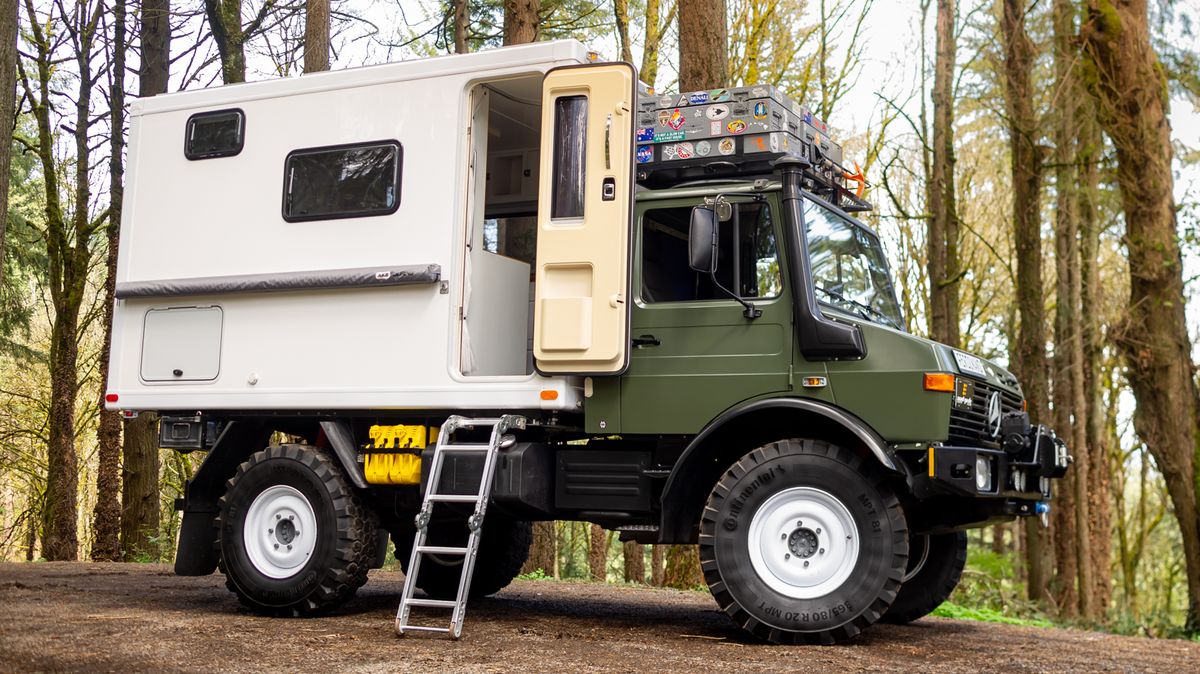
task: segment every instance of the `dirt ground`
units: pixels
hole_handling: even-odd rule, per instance
[[[495,597],[471,603],[462,640],[453,643],[440,636],[396,637],[393,622],[403,575],[377,571],[352,602],[335,614],[323,618],[290,620],[261,618],[243,611],[217,575],[197,578],[175,577],[167,566],[44,562],[40,564],[0,564],[0,672],[67,671],[241,672],[246,671],[336,672],[661,672],[821,671],[1089,671],[1197,672],[1200,668],[1200,644],[1124,637],[1072,630],[1049,630],[928,618],[906,627],[877,625],[850,645],[833,647],[778,647],[748,641],[717,608],[708,594],[570,582],[518,581]]]

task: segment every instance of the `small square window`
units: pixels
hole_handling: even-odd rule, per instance
[[[385,215],[395,212],[399,206],[402,156],[402,146],[394,140],[298,150],[289,154],[285,163],[283,218],[289,222]]]
[[[188,119],[185,146],[185,156],[190,160],[196,160],[235,156],[241,152],[244,142],[245,117],[241,110],[235,109],[201,113],[192,116]]]

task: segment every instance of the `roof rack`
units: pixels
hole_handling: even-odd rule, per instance
[[[774,175],[773,162],[784,156],[802,157],[812,164],[805,172],[806,188],[846,212],[870,211],[873,206],[860,195],[866,183],[860,170],[853,173],[844,168],[842,147],[828,136],[828,126],[807,109],[796,104],[773,86],[760,85],[678,94],[646,95],[640,97],[637,112],[637,179],[640,184],[656,190],[695,180],[768,178]],[[858,183],[858,190],[852,193],[847,182]]]

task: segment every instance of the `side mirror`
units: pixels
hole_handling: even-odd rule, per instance
[[[716,212],[712,209],[698,206],[693,208],[691,212],[688,241],[689,245],[689,265],[693,270],[707,274],[715,273],[717,261],[718,230],[719,222]]]

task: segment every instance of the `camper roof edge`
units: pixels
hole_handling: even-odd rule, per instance
[[[467,54],[454,54],[357,67],[295,77],[185,91],[135,100],[129,109],[132,117],[208,107],[217,107],[263,99],[367,86],[390,82],[407,81],[467,73],[476,73],[531,65],[569,62],[584,63],[588,61],[589,49],[577,40],[564,39],[503,47]]]

